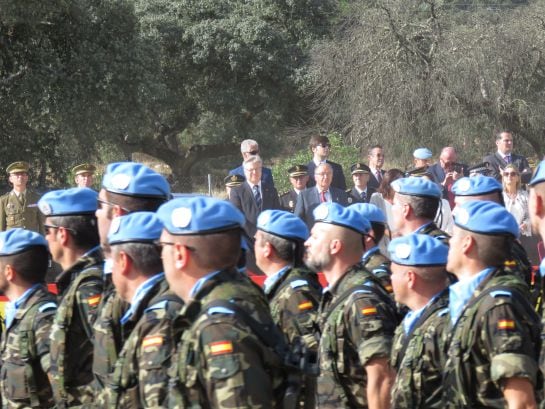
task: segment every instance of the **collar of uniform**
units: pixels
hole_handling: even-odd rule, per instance
[[[539,269],[541,277],[545,277],[545,258],[541,261]]]
[[[360,196],[362,192],[365,192],[367,195],[367,190],[368,190],[366,186],[366,188],[362,190],[360,189],[356,186],[354,186],[354,188],[358,193]]]
[[[402,322],[403,328],[406,335],[408,335],[418,320],[423,314],[426,309],[442,294],[442,291],[435,295],[429,300],[427,304],[418,310],[414,311],[409,311],[406,315]]]
[[[18,193],[14,190],[11,191],[11,194],[16,195],[14,196],[19,197],[21,195],[25,195],[27,193],[27,189],[26,189],[22,192]]]
[[[333,285],[329,285],[323,289],[323,293],[330,292],[334,296],[337,294],[341,294],[349,288],[355,285],[360,285],[368,276],[366,270],[362,268],[361,263],[357,263],[349,268]]]
[[[428,222],[418,228],[412,233],[417,234],[419,234],[420,233],[434,222]]]
[[[132,299],[129,308],[123,316],[120,321],[122,325],[126,323],[131,318],[138,308],[140,304],[146,295],[157,283],[163,279],[164,279],[165,274],[162,272],[151,277],[144,282],[138,286]]]
[[[494,271],[494,268],[486,268],[472,278],[452,284],[449,288],[449,308],[452,324],[455,324],[460,316],[464,307],[472,296],[477,288],[490,273]]]
[[[263,285],[264,291],[265,294],[269,294],[272,289],[275,285],[286,273],[292,266],[291,265],[287,265],[274,274],[266,278]]]
[[[60,273],[55,281],[57,285],[57,289],[60,295],[68,288],[70,284],[78,273],[85,269],[94,265],[98,267],[102,261],[102,254],[100,246],[96,246],[85,253],[70,267],[66,270]]]
[[[293,188],[294,191],[298,196],[299,194],[302,190],[300,190]]]
[[[197,298],[196,297],[206,282],[221,272],[221,270],[217,270],[206,275],[198,280],[191,289],[189,294],[191,299]]]
[[[9,328],[15,317],[18,310],[42,284],[37,283],[32,286],[25,291],[22,295],[12,302],[9,302],[6,307],[5,317],[6,328]]]
[[[362,261],[368,260],[371,256],[379,252],[380,252],[380,250],[378,246],[375,246],[365,252],[362,257]]]

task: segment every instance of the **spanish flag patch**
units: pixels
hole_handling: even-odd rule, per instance
[[[142,348],[150,347],[155,346],[159,346],[163,344],[163,337],[161,336],[148,336],[143,339],[142,344]]]
[[[210,350],[211,355],[219,355],[231,353],[233,352],[233,345],[231,341],[218,341],[220,342],[216,342],[209,344]]]
[[[374,315],[377,313],[377,309],[374,307],[367,307],[362,309],[361,308],[361,313],[365,316],[370,315]]]
[[[299,311],[304,311],[312,308],[313,306],[313,305],[311,301],[307,300],[308,301],[304,301],[298,304],[298,307]]]
[[[514,320],[506,319],[502,319],[504,320],[499,320],[498,323],[497,328],[500,330],[510,330],[515,329],[515,324]]]
[[[100,301],[101,300],[101,296],[100,294],[88,298],[87,301],[89,306],[93,306],[97,305]]]
[[[392,285],[385,285],[385,288],[388,293],[392,293],[393,291],[393,289]]]

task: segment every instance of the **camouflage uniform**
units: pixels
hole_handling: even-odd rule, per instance
[[[150,288],[131,317],[122,327],[123,332],[127,331],[127,336],[113,370],[108,379],[102,402],[106,402],[105,408],[119,408],[164,407],[168,388],[168,380],[167,371],[174,348],[174,341],[172,321],[177,315],[182,305],[182,301],[169,291],[168,284],[164,277]]]
[[[381,252],[378,246],[372,248],[365,253],[362,258],[362,266],[367,270],[373,273],[379,280],[388,293],[393,295],[393,290],[391,280],[390,260],[385,256]]]
[[[408,335],[402,325],[397,326],[391,357],[392,366],[396,369],[397,374],[392,393],[392,408],[406,409],[419,408],[442,408],[442,373],[445,361],[444,332],[449,323],[448,304],[448,289],[446,289],[427,305],[421,315],[414,324]]]
[[[54,295],[49,293],[44,285],[38,285],[31,293],[27,300],[18,308],[13,321],[6,330],[2,337],[2,343],[1,353],[2,365],[0,378],[2,394],[3,408],[49,408],[54,406],[51,387],[47,375],[50,369],[50,363],[49,350],[50,346],[49,333],[57,307]]]
[[[537,377],[537,353],[540,343],[538,318],[528,301],[528,290],[520,279],[497,269],[489,274],[477,288],[472,297],[466,304],[456,323],[446,331],[448,346],[446,363],[444,373],[444,408],[505,408],[505,403],[501,387],[501,381],[506,378],[517,377],[526,378],[536,385]]]
[[[209,277],[197,291],[190,303],[185,306],[175,324],[177,328],[184,329],[170,373],[169,408],[194,408],[198,407],[213,408],[269,408],[276,407],[281,395],[280,391],[284,384],[279,372],[279,356],[261,338],[257,332],[266,332],[270,337],[269,342],[283,344],[283,338],[272,321],[267,304],[259,288],[246,277],[232,269],[221,271]],[[217,300],[229,302],[234,310],[224,306],[216,307],[211,304]]]
[[[40,196],[36,193],[28,189],[18,197],[13,190],[0,197],[0,231],[5,231],[12,228],[19,227],[34,231],[43,235],[44,233],[43,220],[37,204]]]
[[[435,223],[431,222],[423,226],[414,232],[420,234],[425,234],[434,237],[442,242],[447,245],[449,244],[450,235],[437,227]]]
[[[396,308],[390,296],[373,275],[358,264],[349,269],[331,288],[324,292],[320,308],[322,333],[319,348],[320,372],[317,390],[317,408],[367,408],[367,395],[366,390],[367,378],[365,366],[372,359],[389,357],[395,329],[398,323]]]
[[[103,289],[102,274],[102,267],[103,259],[101,249],[97,247],[78,259],[74,265],[60,274],[56,281],[59,297],[59,308],[54,321],[51,332],[51,376],[55,400],[58,408],[69,407],[76,407],[93,401],[93,378],[91,369],[93,349],[93,332],[92,327],[95,320]]]

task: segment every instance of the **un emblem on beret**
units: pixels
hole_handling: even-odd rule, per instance
[[[43,201],[41,202],[40,202],[38,206],[40,211],[46,216],[50,215],[52,213],[52,209],[49,203]]]
[[[110,226],[110,233],[116,234],[119,230],[121,225],[121,221],[120,217],[117,217],[113,219]]]
[[[402,243],[395,247],[395,254],[397,258],[402,259],[408,259],[411,253],[411,246],[407,244],[403,243]]]
[[[185,207],[181,207],[176,209],[172,212],[171,219],[173,226],[179,228],[183,228],[187,227],[190,223],[192,218],[192,214],[191,209]]]
[[[130,184],[131,178],[129,175],[125,174],[117,174],[112,177],[111,182],[112,187],[116,189],[122,190],[126,190]]]
[[[265,226],[269,223],[270,219],[270,213],[261,213],[258,219],[258,221],[259,225],[264,226]]]
[[[315,210],[315,216],[316,220],[321,220],[326,219],[329,213],[329,208],[325,205],[319,205]]]
[[[470,189],[471,185],[470,180],[468,179],[463,179],[458,182],[458,189],[462,192],[466,192]]]
[[[455,213],[455,218],[457,223],[458,222],[460,224],[465,225],[468,223],[470,216],[467,210],[459,207]]]

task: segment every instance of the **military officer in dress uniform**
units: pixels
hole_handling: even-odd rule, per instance
[[[245,182],[246,178],[244,176],[237,174],[232,174],[234,175],[229,175],[224,178],[224,184],[226,188],[227,196],[227,198],[230,198],[230,193],[232,188],[240,186],[241,184]]]
[[[353,188],[346,191],[349,197],[349,203],[368,203],[372,195],[375,191],[375,189],[368,186],[370,175],[370,168],[366,165],[362,163],[356,163],[351,166],[351,173],[354,186]]]
[[[489,201],[471,201],[457,207],[454,218],[455,225],[448,255],[447,270],[456,275],[459,281],[449,287],[449,319],[447,360],[443,372],[444,408],[475,408],[536,407],[536,391],[542,386],[537,383],[540,340],[539,318],[530,303],[528,289],[520,278],[506,272],[502,264],[510,243],[510,239],[519,236],[519,227],[515,219],[504,207]]]
[[[4,231],[15,227],[19,227],[37,232],[43,235],[43,221],[40,214],[37,203],[39,199],[39,195],[33,191],[27,188],[30,165],[26,162],[21,161],[10,164],[6,169],[9,176],[9,182],[13,185],[13,190],[0,197],[0,231]]]
[[[398,371],[392,394],[392,407],[397,409],[442,408],[442,372],[445,360],[443,340],[445,329],[448,323],[448,279],[446,269],[448,247],[432,236],[420,234],[410,234],[391,241],[388,247],[390,258],[392,262],[392,283],[396,301],[407,306],[410,310],[396,330],[392,352],[392,366]]]
[[[92,187],[94,180],[94,175],[97,168],[93,165],[88,163],[84,163],[76,166],[72,168],[72,173],[74,176],[77,187],[83,188],[87,187],[88,188]]]
[[[279,198],[282,209],[293,213],[296,205],[298,196],[301,191],[305,190],[308,179],[309,181],[308,168],[306,165],[295,165],[288,169],[289,178],[292,188],[288,192],[281,194]]]

